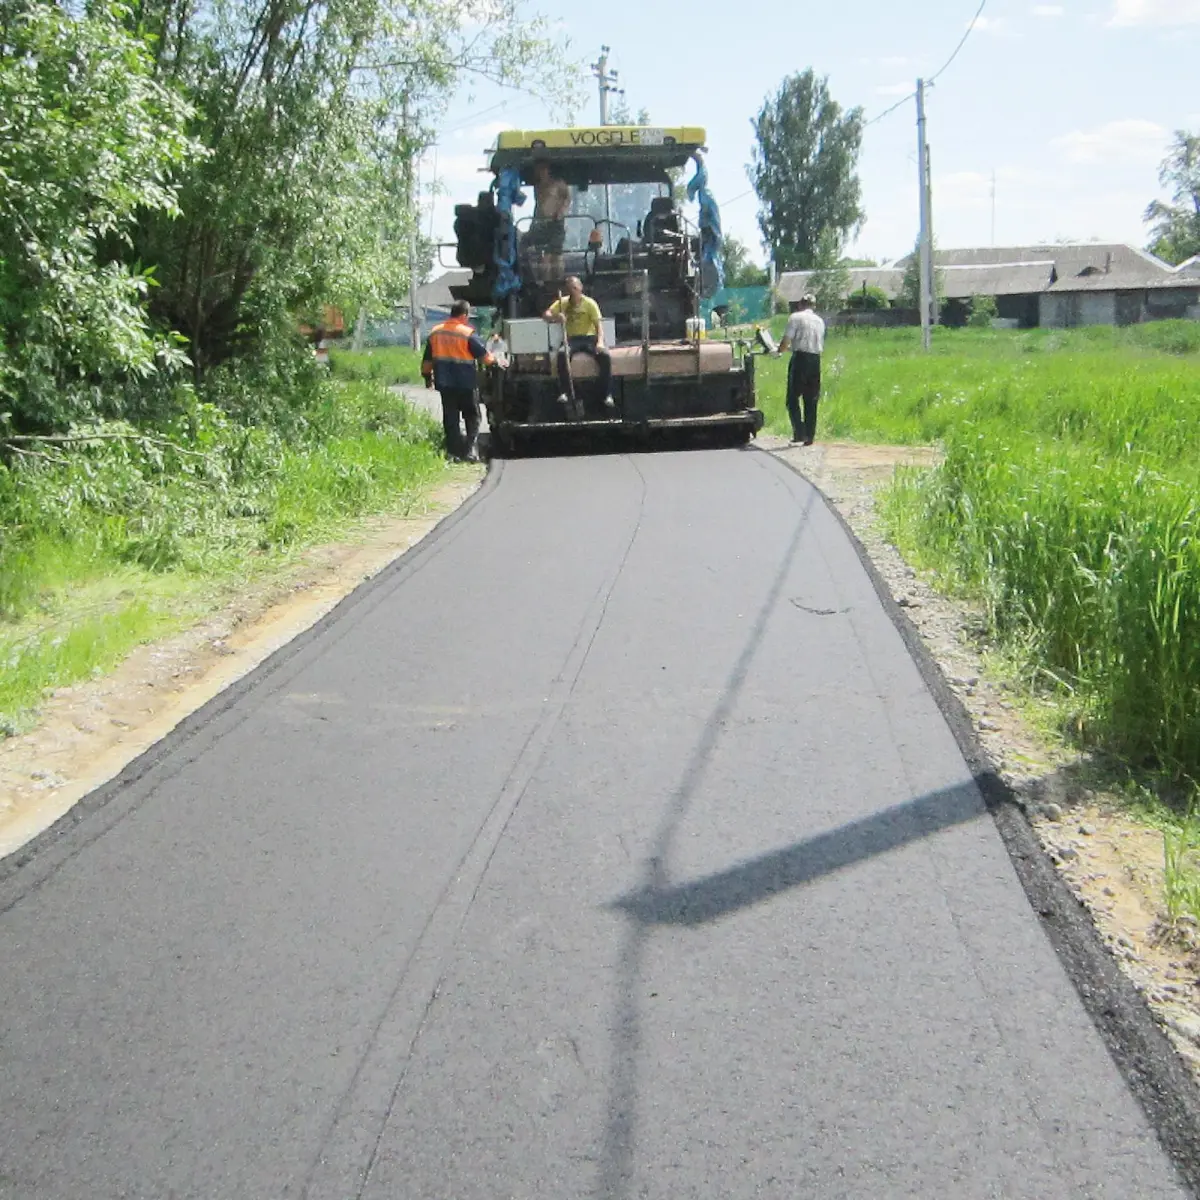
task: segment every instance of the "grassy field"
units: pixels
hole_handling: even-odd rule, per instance
[[[1172,456],[1187,446],[1192,433],[1176,419],[1176,401],[1195,398],[1200,323],[1167,322],[1121,329],[1002,331],[938,330],[930,354],[921,353],[918,330],[831,330],[826,347],[820,426],[821,438],[895,444],[926,444],[939,441],[968,423],[994,428],[1003,426],[1050,438],[1102,440],[1115,452],[1131,439]],[[786,435],[789,426],[784,405],[785,359],[758,359],[760,400],[770,431]],[[776,317],[772,328],[780,337],[785,319]]]
[[[302,547],[338,537],[353,519],[369,512],[407,511],[445,474],[439,427],[376,382],[326,383],[286,437],[268,426],[237,423],[213,406],[197,404],[172,427],[152,435],[108,426],[103,438],[66,444],[35,444],[18,453],[9,467],[0,466],[0,736],[28,727],[45,692],[110,669],[137,644],[188,624],[252,578],[277,570]]]

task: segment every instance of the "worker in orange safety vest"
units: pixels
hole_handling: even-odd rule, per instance
[[[451,307],[449,319],[432,328],[425,346],[421,369],[427,387],[437,387],[441,400],[447,453],[450,457],[469,462],[479,461],[476,446],[481,418],[477,392],[477,362],[493,363],[492,357],[468,320],[469,304],[464,300],[456,300]]]

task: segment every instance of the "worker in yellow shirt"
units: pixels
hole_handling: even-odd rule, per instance
[[[558,323],[564,325],[564,338],[557,357],[557,368],[561,391],[559,401],[565,405],[569,403],[571,390],[569,356],[578,353],[590,354],[596,361],[605,408],[614,409],[615,403],[611,393],[611,358],[605,343],[600,309],[595,300],[584,295],[582,282],[577,276],[570,276],[566,281],[568,295],[557,299],[543,315],[548,323]]]

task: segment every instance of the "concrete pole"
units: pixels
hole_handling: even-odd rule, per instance
[[[402,105],[403,140],[404,152],[404,184],[409,212],[408,253],[410,330],[410,345],[413,350],[420,350],[420,321],[417,308],[416,255],[416,238],[418,215],[415,192],[413,165],[413,140],[408,137],[409,125],[408,96],[404,95]]]
[[[996,220],[996,173],[994,169],[992,173],[991,186],[991,246],[995,248],[996,242],[996,236],[995,232]]]
[[[606,126],[608,122],[608,102],[609,80],[607,68],[609,47],[605,44],[601,49],[601,53],[593,69],[598,81],[600,120],[601,126]]]
[[[930,301],[931,327],[936,327],[940,319],[940,305],[936,287],[936,269],[935,265],[932,208],[932,172],[931,149],[927,141],[926,146],[926,170],[925,174],[926,190],[926,220],[928,252],[927,259],[928,282]]]
[[[924,102],[925,81],[918,78],[916,87],[918,140],[919,193],[920,219],[919,254],[920,286],[920,310],[923,346],[927,351],[931,346],[931,308],[934,291],[933,281],[932,232],[928,170],[929,161],[926,140],[926,122]]]

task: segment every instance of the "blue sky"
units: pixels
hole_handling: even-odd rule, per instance
[[[1200,131],[1200,0],[987,0],[975,30],[927,99],[936,236],[942,248],[992,245],[992,181],[995,177],[995,245],[1098,238],[1144,244],[1143,209],[1160,191],[1156,173],[1173,129]],[[809,67],[828,77],[832,95],[845,107],[862,106],[869,119],[882,112],[945,63],[978,9],[980,0],[848,0],[838,5],[798,3],[749,7],[703,0],[681,5],[632,0],[586,5],[527,4],[526,12],[542,11],[570,38],[572,55],[589,64],[606,41],[632,111],[647,108],[655,125],[692,124],[707,129],[711,178],[726,228],[762,254],[746,170],[752,141],[751,118],[787,74]],[[481,88],[458,93],[440,124],[440,142],[421,165],[424,185],[436,175],[445,194],[426,197],[425,220],[440,240],[452,239],[452,204],[472,199],[486,177],[475,173],[499,128],[540,128],[561,124],[536,97]],[[852,251],[891,261],[912,249],[917,225],[915,105],[909,101],[866,131],[859,169],[867,222]],[[587,100],[573,124],[598,124],[597,90],[590,78]]]

